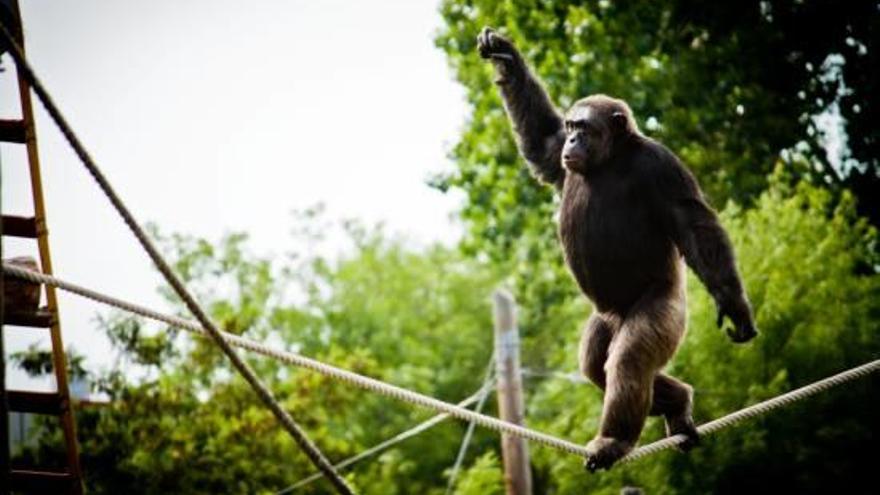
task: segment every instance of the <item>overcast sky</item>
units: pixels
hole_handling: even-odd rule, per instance
[[[428,189],[424,179],[451,166],[446,156],[465,120],[464,92],[453,80],[442,52],[433,46],[433,34],[441,22],[435,1],[306,1],[154,0],[149,2],[29,0],[22,2],[28,57],[84,143],[139,220],[156,222],[165,232],[184,232],[215,240],[226,231],[249,232],[254,252],[277,255],[295,249],[289,240],[290,211],[325,202],[330,218],[355,217],[369,222],[384,221],[392,232],[403,233],[418,243],[455,241],[461,229],[449,219],[459,200]],[[80,284],[162,309],[156,290],[160,277],[41,109],[36,116],[55,274]],[[110,348],[93,324],[94,314],[105,309],[61,292],[60,306],[65,343],[88,356],[89,367],[110,365]],[[2,153],[2,210],[8,214],[32,214],[32,208],[23,146],[3,144]],[[0,119],[19,115],[9,56],[0,75]],[[38,341],[48,345],[48,336],[33,330],[10,329],[5,332],[8,353]],[[4,239],[4,257],[36,253],[35,242]],[[22,382],[19,374],[12,375],[10,386]]]

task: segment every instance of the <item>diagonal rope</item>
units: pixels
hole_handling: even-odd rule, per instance
[[[586,458],[588,453],[583,446],[544,433],[471,411],[465,408],[349,371],[291,352],[276,350],[264,344],[220,331],[221,337],[232,345],[273,358],[285,363],[305,368],[364,389],[399,400],[447,414],[461,420],[472,421],[482,427],[518,436],[555,449]],[[878,359],[735,412],[700,426],[697,431],[702,435],[708,435],[741,422],[807,398],[829,389],[880,371],[880,359]],[[196,323],[180,318],[163,314],[53,277],[3,263],[2,268],[3,274],[38,283],[42,283],[145,317],[200,334],[206,334],[205,330]],[[617,462],[626,463],[671,448],[686,440],[684,435],[675,435],[638,448]]]
[[[475,428],[475,423],[471,420],[468,424],[465,434],[463,438],[449,478],[445,494],[448,495],[452,492],[459,472],[463,463],[471,439]],[[491,388],[487,388],[483,390],[478,402],[474,409],[475,412],[480,413],[491,392]],[[492,381],[493,373],[495,369],[494,354],[485,373],[485,380],[487,383]]]
[[[430,418],[412,428],[390,438],[360,453],[342,461],[334,465],[335,469],[340,470],[362,460],[382,452],[399,443],[420,434],[447,419],[450,415],[446,413],[441,413]],[[461,407],[467,407],[478,401],[487,394],[495,384],[493,379],[488,379],[477,392],[457,404]],[[321,478],[321,473],[315,473],[279,491],[274,495],[284,495],[304,486]]]
[[[254,390],[316,467],[325,474],[340,494],[352,494],[353,490],[335,470],[327,459],[302,429],[277,401],[270,390],[262,382],[246,362],[239,357],[169,265],[116,193],[109,182],[73,131],[25,58],[22,48],[16,42],[4,25],[0,24],[0,29],[19,72],[25,79],[39,98],[45,108],[77,155],[168,283],[203,327],[206,334],[210,336]]]

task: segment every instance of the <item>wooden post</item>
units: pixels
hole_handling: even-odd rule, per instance
[[[501,419],[520,425],[524,425],[524,409],[519,349],[519,337],[516,316],[515,300],[508,291],[500,289],[493,294],[495,348],[498,408]],[[502,433],[502,453],[504,466],[506,491],[507,495],[531,495],[532,487],[528,447],[525,439]]]

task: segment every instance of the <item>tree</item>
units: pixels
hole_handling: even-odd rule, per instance
[[[496,26],[516,42],[554,100],[563,109],[583,95],[602,91],[625,99],[631,104],[643,130],[668,145],[695,172],[712,204],[721,210],[729,200],[748,208],[767,186],[767,176],[781,157],[795,174],[839,193],[846,187],[857,196],[859,211],[880,226],[880,178],[880,140],[874,123],[878,120],[873,95],[877,93],[878,61],[876,2],[692,2],[611,2],[604,0],[584,2],[521,0],[505,2],[445,0],[440,7],[445,23],[435,43],[447,53],[452,70],[465,89],[473,112],[451,156],[456,166],[450,173],[436,175],[431,182],[439,190],[459,189],[467,196],[460,214],[470,232],[464,241],[467,251],[506,266],[523,301],[536,310],[534,317],[543,322],[548,307],[572,296],[556,250],[553,216],[557,204],[552,191],[530,178],[515,147],[488,64],[475,51],[475,36],[484,25]],[[525,320],[526,331],[532,336],[538,321]]]
[[[301,352],[327,362],[454,402],[476,391],[490,352],[491,327],[488,297],[496,281],[493,270],[461,256],[459,250],[437,247],[415,252],[399,241],[352,226],[353,251],[337,261],[316,257],[287,261],[285,268],[248,252],[245,236],[229,236],[216,245],[183,236],[163,238],[177,268],[224,329]],[[696,386],[696,420],[702,422],[872,359],[880,353],[876,324],[880,303],[876,230],[857,216],[853,198],[796,180],[779,167],[750,209],[730,204],[721,217],[732,236],[762,335],[747,347],[734,346],[714,325],[714,307],[708,294],[692,276],[689,282],[690,332],[670,371]],[[121,368],[99,376],[96,384],[113,399],[108,407],[81,409],[77,416],[87,485],[92,493],[215,493],[268,493],[312,473],[312,466],[207,340],[186,337],[113,312],[100,323],[122,354]],[[585,475],[578,458],[543,447],[531,449],[537,493],[617,493],[623,485],[641,486],[658,493],[738,493],[746,490],[815,493],[858,487],[870,482],[873,436],[880,407],[877,377],[850,384],[710,438],[689,455],[664,453],[594,476]],[[345,458],[409,427],[429,414],[380,396],[357,390],[310,372],[282,367],[266,358],[249,356],[249,361],[332,460]],[[450,421],[346,472],[363,493],[439,493],[446,487],[444,472],[453,462],[464,425]],[[584,441],[595,432],[602,402],[599,389],[563,381],[528,379],[527,425],[562,437]],[[548,368],[566,371],[575,369],[577,330],[586,315],[584,302],[574,297],[549,307],[539,335],[524,345],[524,357],[539,354]],[[473,438],[471,459],[457,486],[458,493],[496,492],[501,484],[497,434],[480,430]],[[37,446],[20,455],[40,461],[61,448],[60,433],[41,422]],[[654,418],[643,435],[644,443],[662,436],[662,423]],[[305,492],[326,493],[327,486],[315,483]],[[519,314],[528,316],[532,308],[523,305]]]
[[[459,189],[467,195],[461,214],[469,231],[463,246],[467,253],[488,258],[510,277],[523,307],[525,366],[573,370],[577,331],[588,313],[561,261],[552,220],[558,198],[531,178],[519,157],[488,65],[475,54],[475,36],[484,25],[496,26],[517,43],[557,104],[564,108],[584,94],[604,92],[629,100],[643,130],[677,152],[697,176],[731,233],[762,334],[752,346],[735,349],[713,328],[714,307],[696,280],[690,277],[690,335],[670,369],[697,386],[697,421],[712,418],[875,357],[880,343],[874,328],[880,306],[876,234],[856,209],[878,226],[876,110],[871,100],[877,86],[877,6],[871,2],[709,2],[549,2],[526,0],[498,3],[479,1],[441,3],[445,25],[436,39],[466,92],[473,111],[452,156],[456,168],[431,182],[436,189]],[[819,493],[840,482],[853,487],[870,480],[861,452],[870,446],[877,382],[868,380],[710,439],[690,456],[659,455],[596,477],[584,477],[578,461],[541,448],[532,451],[538,493],[618,493],[623,485],[637,485],[658,493],[769,491]],[[593,387],[574,392],[565,381],[533,382],[527,409],[529,424],[565,437],[587,439],[595,431],[602,395]],[[642,440],[659,437],[660,425],[654,420]],[[849,138],[836,150],[829,143],[835,135]]]
[[[487,66],[473,51],[475,35],[484,24],[500,26],[519,43],[559,104],[598,89],[630,100],[645,130],[670,145],[697,172],[731,235],[762,334],[746,347],[735,347],[714,326],[714,306],[694,276],[689,279],[690,334],[669,370],[696,386],[696,416],[699,423],[877,357],[879,351],[880,283],[877,233],[866,217],[875,199],[857,184],[871,184],[878,154],[872,97],[876,90],[876,15],[867,2],[761,2],[747,9],[739,3],[561,2],[526,0],[498,2],[442,2],[445,27],[436,37],[468,93],[474,111],[453,154],[457,169],[432,181],[435,188],[460,188],[468,197],[460,214],[469,229],[460,249],[434,246],[418,250],[376,228],[347,222],[351,249],[338,259],[319,255],[322,225],[315,210],[295,219],[293,228],[304,236],[303,255],[271,260],[249,253],[246,236],[233,234],[216,243],[180,235],[158,236],[179,272],[224,330],[279,346],[449,401],[458,401],[478,388],[492,338],[488,296],[501,277],[509,280],[521,305],[524,366],[533,370],[573,371],[578,335],[589,309],[565,270],[553,230],[554,195],[531,179],[519,159]],[[111,312],[100,323],[124,358],[120,368],[97,376],[96,385],[113,399],[109,407],[79,411],[78,420],[88,487],[94,493],[268,493],[312,473],[312,467],[210,343]],[[688,456],[666,452],[592,477],[583,472],[580,459],[545,448],[532,448],[536,493],[618,493],[622,486],[640,486],[653,493],[827,492],[853,490],[873,482],[869,455],[880,410],[877,377],[848,385],[710,438]],[[426,412],[261,358],[248,359],[331,460],[345,458],[426,418]],[[464,425],[448,422],[355,467],[348,474],[363,493],[443,493]],[[596,431],[601,391],[562,380],[528,378],[527,425],[567,438],[585,441]],[[501,492],[497,434],[478,430],[456,491],[463,494]],[[850,137],[842,161],[866,173],[838,176],[824,150],[821,118],[835,103]],[[36,447],[20,454],[39,459],[61,443],[44,422]],[[661,437],[662,423],[650,420],[642,441]],[[829,36],[799,36],[800,25]],[[165,290],[170,306],[185,315],[176,299]],[[326,493],[326,485],[312,484],[306,492]]]
[[[246,235],[229,235],[216,244],[180,235],[158,236],[179,273],[223,330],[291,349],[332,364],[457,403],[478,388],[491,353],[492,329],[489,296],[497,280],[484,266],[461,257],[457,250],[434,245],[418,252],[380,230],[350,222],[346,225],[353,248],[338,260],[318,256],[289,258],[281,264],[248,252]],[[210,340],[160,327],[113,311],[100,317],[100,325],[121,354],[119,368],[95,376],[96,386],[111,399],[108,406],[77,410],[82,463],[89,493],[272,493],[312,473],[314,468],[243,381],[237,376]],[[429,417],[428,412],[330,380],[312,372],[284,367],[261,356],[246,358],[326,454],[337,461],[361,451]],[[378,462],[362,462],[348,473],[362,493],[413,493],[445,488],[444,470],[453,462],[463,425],[447,422],[381,455]],[[36,446],[18,455],[20,459],[43,463],[62,447],[52,421],[40,422]],[[304,490],[309,493],[325,493],[329,487],[317,481]],[[186,316],[176,297],[163,290],[170,304]]]
[[[731,204],[722,214],[723,222],[731,234],[761,334],[747,346],[734,346],[715,326],[715,309],[710,296],[692,274],[689,278],[689,334],[669,368],[671,373],[695,385],[696,422],[701,423],[876,358],[880,351],[876,322],[880,309],[880,277],[875,273],[877,231],[857,215],[851,194],[836,202],[829,191],[794,179],[780,169],[769,177],[768,188],[749,210]],[[877,392],[880,381],[877,376],[847,385],[705,439],[700,447],[686,455],[664,452],[595,476],[585,475],[579,459],[547,449],[532,450],[537,493],[619,493],[622,486],[640,486],[652,493],[825,493],[831,491],[855,491],[874,482],[869,464],[880,403]],[[533,380],[528,390],[527,419],[530,426],[567,438],[587,440],[596,430],[602,402],[601,391],[592,385],[576,385],[566,380]],[[577,316],[559,328],[543,328],[560,342],[548,361],[555,370],[576,370],[576,330],[584,318]],[[662,420],[652,418],[642,436],[642,444],[663,437]]]

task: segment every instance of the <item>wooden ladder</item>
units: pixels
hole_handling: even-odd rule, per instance
[[[50,470],[31,467],[23,468],[7,467],[9,488],[14,492],[27,493],[81,494],[83,490],[74,419],[68,385],[67,365],[62,338],[55,288],[45,285],[46,306],[35,311],[20,311],[7,307],[3,314],[3,325],[47,329],[51,337],[53,365],[58,391],[49,393],[20,390],[7,390],[8,411],[14,412],[51,415],[59,417],[66,450],[66,468]],[[25,145],[28,160],[34,210],[34,217],[2,215],[2,236],[36,239],[39,254],[41,271],[47,274],[53,274],[51,259],[33,110],[30,87],[19,72],[17,77],[22,118],[18,119],[0,119],[0,141]],[[12,0],[13,13],[11,30],[19,46],[24,48],[24,39],[20,11],[16,0]]]

